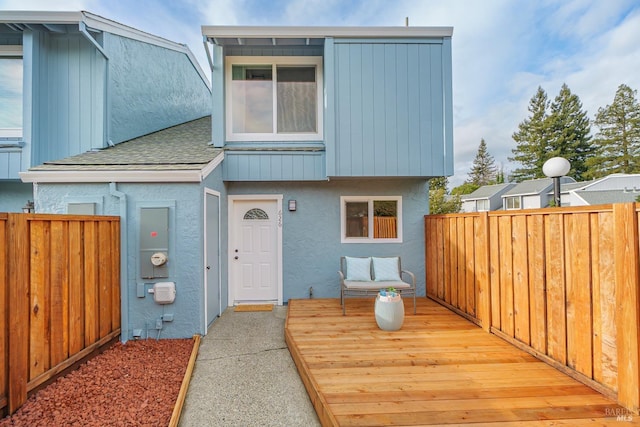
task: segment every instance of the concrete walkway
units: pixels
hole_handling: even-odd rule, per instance
[[[280,306],[269,312],[234,312],[232,308],[228,309],[214,323],[202,341],[179,424],[184,427],[223,426],[321,426],[284,341],[284,324],[288,308]]]

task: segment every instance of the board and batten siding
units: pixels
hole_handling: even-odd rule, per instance
[[[317,181],[326,180],[324,152],[284,152],[280,153],[258,152],[227,152],[223,163],[224,181]]]
[[[328,176],[405,176],[420,177],[449,175],[453,173],[452,136],[451,38],[387,40],[363,40],[329,39],[325,45],[327,97],[326,131],[327,172]]]
[[[25,142],[30,145],[32,151],[30,164],[22,169],[54,159],[59,159],[95,148],[102,148],[104,139],[105,91],[105,76],[106,70],[104,57],[80,34],[51,34],[38,31],[24,32],[25,43],[24,48],[25,73],[32,73],[28,82],[31,90],[31,118],[23,124],[31,128],[31,138],[25,131]],[[28,106],[24,105],[25,109],[28,114]]]

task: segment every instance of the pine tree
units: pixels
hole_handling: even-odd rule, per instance
[[[468,177],[467,182],[477,185],[478,187],[495,183],[497,170],[494,158],[488,153],[486,141],[482,138],[475,158],[473,162],[473,165]]]
[[[551,157],[565,157],[571,164],[571,169],[568,175],[579,181],[585,180],[588,167],[586,163],[588,159],[594,155],[595,147],[591,142],[590,131],[590,122],[578,96],[572,93],[566,84],[563,84],[559,93],[551,104],[550,113],[548,120],[551,131],[546,152],[542,159],[542,164]]]
[[[521,167],[513,170],[512,175],[512,179],[517,182],[528,179],[544,177],[542,170],[542,166],[546,159],[545,154],[547,150],[551,131],[549,124],[548,111],[549,103],[546,93],[540,86],[537,91],[530,101],[528,109],[531,115],[518,125],[518,131],[513,134],[512,137],[516,143],[516,147],[512,150],[513,156],[508,159],[520,163]]]
[[[600,131],[595,135],[596,155],[588,161],[589,170],[587,174],[590,178],[598,178],[613,173],[640,173],[640,105],[636,99],[637,91],[633,90],[628,86],[621,84],[617,90],[612,104],[598,110],[594,123]]]

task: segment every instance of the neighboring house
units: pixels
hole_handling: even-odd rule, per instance
[[[572,184],[572,186],[563,185],[561,190],[562,194],[562,202],[563,206],[577,206],[618,203],[635,202],[640,195],[640,174],[613,174],[597,180]]]
[[[504,209],[508,210],[527,209],[531,209],[547,207],[553,199],[553,180],[550,178],[543,178],[524,181],[517,184],[502,194]],[[575,183],[574,179],[570,177],[560,177],[561,184],[571,183]]]
[[[401,27],[206,27],[202,28],[210,60],[212,88],[212,117],[194,120],[100,151],[47,162],[22,174],[24,181],[37,183],[36,206],[41,211],[62,212],[74,198],[102,202],[100,213],[122,216],[123,234],[123,339],[156,333],[155,324],[160,318],[162,338],[185,337],[206,333],[208,326],[227,306],[245,303],[284,303],[292,298],[339,298],[339,256],[401,256],[403,267],[416,273],[419,293],[424,294],[424,215],[428,214],[428,178],[453,174],[451,28]],[[163,281],[176,283],[175,303],[156,305],[147,291]],[[151,265],[149,237],[161,230],[167,262],[157,269]]]
[[[208,80],[190,51],[183,45],[154,36],[87,12],[46,12],[0,11],[0,180],[0,212],[20,212],[27,201],[35,199],[31,183],[20,182],[20,173],[48,161],[96,150],[210,114],[210,92]],[[68,193],[63,201],[89,204],[70,206],[83,211],[101,213],[92,199],[79,199]],[[36,210],[44,212],[50,208],[36,204]]]
[[[461,196],[461,212],[475,212],[499,210],[503,209],[503,202],[502,195],[517,184],[511,183],[504,183],[502,184],[489,185],[481,186],[472,193]]]

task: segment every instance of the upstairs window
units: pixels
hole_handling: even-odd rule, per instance
[[[379,243],[402,242],[402,233],[401,214],[402,208],[401,197],[397,196],[389,197],[379,197],[343,196],[341,200],[342,243]]]
[[[485,211],[489,211],[489,200],[487,199],[476,200],[477,212]]]
[[[521,208],[520,197],[518,196],[511,196],[505,198],[505,206],[507,210],[519,209]]]
[[[5,139],[18,139],[22,137],[23,95],[23,73],[22,46],[18,45],[0,45],[0,138]]]
[[[226,57],[226,112],[227,141],[299,141],[322,140],[322,57]]]

